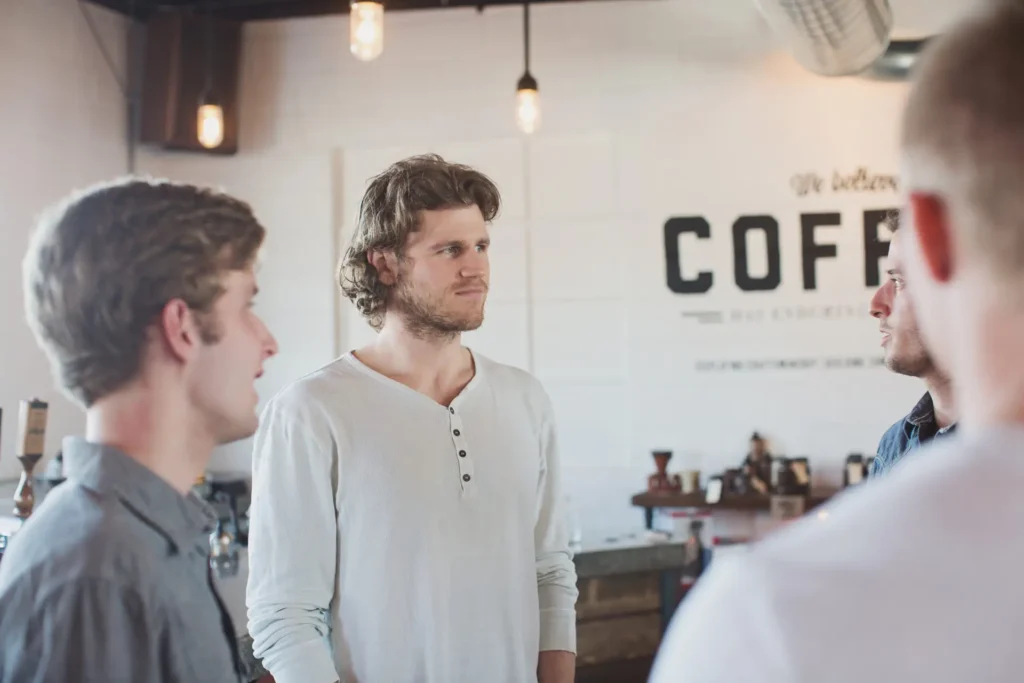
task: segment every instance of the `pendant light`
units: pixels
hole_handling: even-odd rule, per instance
[[[530,62],[529,7],[529,0],[525,0],[523,8],[524,24],[524,72],[517,84],[516,107],[517,124],[521,131],[527,134],[535,132],[540,125],[541,115],[537,81],[530,72],[529,66]]]
[[[224,138],[224,118],[223,109],[213,90],[212,83],[213,73],[212,64],[213,42],[213,30],[211,14],[207,13],[205,22],[206,83],[199,100],[197,112],[197,137],[200,144],[207,149],[212,149],[220,146]]]
[[[375,59],[383,52],[384,28],[383,22],[384,12],[383,4],[375,1],[357,1],[350,4],[350,50],[355,57],[362,61],[370,61]]]

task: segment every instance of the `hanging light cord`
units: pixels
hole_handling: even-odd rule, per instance
[[[207,98],[212,96],[212,68],[213,36],[212,13],[208,7],[205,22],[205,69],[206,73],[205,84],[205,88],[203,97]]]
[[[524,10],[523,14],[524,20],[524,51],[525,73],[529,74],[530,70],[530,28],[529,13],[530,5],[529,0],[524,0]]]
[[[128,92],[125,80],[118,72],[113,60],[104,43],[89,11],[86,9],[83,1],[79,0],[78,5],[85,22],[91,33],[95,44],[104,60],[123,97],[128,97]]]
[[[101,54],[111,74],[126,105],[126,164],[128,174],[135,173],[136,152],[136,141],[139,122],[141,79],[137,77],[133,78],[133,68],[137,69],[142,60],[144,33],[140,34],[136,9],[136,0],[131,0],[128,11],[128,20],[126,26],[126,49],[124,75],[121,75],[103,41],[91,14],[86,8],[83,0],[79,0],[78,5],[96,46]]]

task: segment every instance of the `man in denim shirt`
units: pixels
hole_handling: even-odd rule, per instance
[[[900,245],[896,239],[889,246],[887,277],[871,300],[871,314],[880,321],[886,368],[894,372],[923,379],[928,390],[910,412],[886,431],[879,444],[871,469],[870,477],[886,473],[908,453],[934,438],[954,431],[956,418],[950,381],[936,366],[922,340],[912,308],[910,298],[904,290]],[[889,225],[894,232],[898,227],[898,221],[894,216]]]

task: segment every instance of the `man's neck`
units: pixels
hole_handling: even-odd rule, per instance
[[[212,440],[198,436],[196,426],[189,424],[190,417],[180,402],[168,400],[141,389],[129,389],[101,400],[88,409],[86,416],[86,441],[114,447],[152,471],[180,493],[186,494],[206,468],[214,446]]]
[[[433,397],[442,402],[451,395],[457,394],[472,376],[474,371],[472,356],[461,344],[461,335],[450,336],[440,335],[429,337],[413,334],[398,319],[388,319],[373,343],[356,352],[358,357],[376,370],[416,390]]]
[[[932,401],[935,420],[938,427],[944,429],[956,423],[957,417],[951,381],[939,373],[935,372],[923,378]]]
[[[951,362],[954,376],[964,378],[956,382],[956,401],[959,406],[959,419],[965,430],[970,431],[999,426],[1024,426],[1024,365],[1020,357],[1020,349],[1024,348],[1024,313],[1009,306],[985,305],[984,297],[976,297],[971,318],[952,332],[959,337],[953,345],[956,353]]]

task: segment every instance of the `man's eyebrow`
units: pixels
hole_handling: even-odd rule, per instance
[[[464,246],[468,243],[463,240],[454,239],[437,242],[433,244],[431,248],[435,249],[453,246]],[[490,237],[484,237],[476,240],[475,244],[489,245],[491,241]]]

